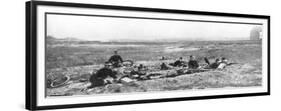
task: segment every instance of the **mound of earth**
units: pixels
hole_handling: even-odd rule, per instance
[[[91,68],[90,66],[77,68],[72,68],[67,71],[74,71],[79,72],[82,70],[88,73],[84,74],[80,74],[68,75],[72,78],[68,83],[63,86],[55,88],[47,88],[47,96],[60,96],[83,95],[105,94],[112,93],[124,93],[137,92],[160,91],[182,90],[195,89],[217,88],[230,87],[244,87],[257,86],[261,86],[262,77],[261,70],[255,66],[250,64],[237,64],[229,66],[225,69],[221,70],[214,70],[202,72],[181,75],[172,77],[153,79],[150,80],[136,81],[129,83],[116,83],[90,89],[85,89],[91,84],[87,81],[81,81],[81,78],[87,79],[91,74],[85,70]],[[168,72],[160,71],[160,73],[172,74],[172,71]]]

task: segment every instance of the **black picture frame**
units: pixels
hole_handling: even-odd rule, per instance
[[[133,104],[147,103],[160,102],[179,101],[194,100],[208,99],[227,98],[238,97],[255,96],[270,95],[270,16],[262,15],[241,14],[231,13],[210,12],[194,11],[179,10],[169,9],[149,8],[133,7],[121,6],[99,5],[92,4],[72,3],[57,2],[39,1],[27,1],[26,4],[26,109],[31,110],[57,109],[68,108],[88,107],[116,105]],[[268,27],[268,31],[267,35],[268,39],[268,47],[267,45],[268,50],[267,54],[268,58],[268,64],[267,68],[268,70],[267,74],[268,78],[267,82],[267,91],[265,92],[248,93],[227,95],[216,95],[193,97],[186,97],[163,99],[164,98],[144,100],[129,101],[107,102],[79,104],[51,105],[53,106],[37,106],[37,64],[38,66],[37,59],[38,59],[37,54],[38,50],[37,45],[38,40],[36,35],[37,35],[37,6],[51,6],[64,7],[87,8],[107,9],[116,10],[127,10],[132,11],[153,12],[164,13],[185,14],[204,15],[229,17],[252,18],[263,19],[267,20]]]

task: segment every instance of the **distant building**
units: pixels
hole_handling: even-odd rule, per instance
[[[253,27],[250,33],[250,40],[258,40],[262,39],[262,28],[258,26],[254,27]]]

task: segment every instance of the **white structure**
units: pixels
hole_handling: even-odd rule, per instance
[[[262,39],[262,28],[260,26],[257,26],[253,27],[253,28],[250,33],[250,40],[258,40]]]

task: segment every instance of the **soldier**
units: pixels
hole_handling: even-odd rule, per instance
[[[224,69],[227,65],[236,64],[234,63],[228,63],[228,60],[226,58],[222,57],[221,61],[220,59],[216,59],[214,63],[211,64],[207,62],[208,64],[209,65],[205,68],[210,69]],[[205,61],[209,61],[207,60],[209,59],[205,58],[204,57]]]
[[[228,60],[224,57],[222,57],[221,61],[217,68],[218,69],[220,70],[223,69],[228,65],[229,65]]]
[[[112,63],[113,67],[120,67],[123,61],[120,55],[118,55],[118,51],[114,51],[114,55],[109,58],[111,59],[107,60],[111,63]]]
[[[136,70],[131,71],[130,75],[132,75],[130,76],[136,79],[141,79],[142,76],[146,75],[147,68],[145,68],[147,67],[142,64],[140,64],[137,68]]]
[[[197,69],[199,66],[198,62],[199,61],[195,60],[195,56],[191,55],[190,58],[190,59],[188,63],[188,68],[193,69]]]
[[[179,67],[184,66],[184,62],[182,57],[181,57],[176,61],[175,61],[174,65],[175,67]]]
[[[107,62],[106,62],[103,68],[99,69],[95,74],[91,74],[93,75],[91,76],[89,81],[91,82],[91,86],[87,87],[90,88],[96,87],[98,86],[102,86],[106,84],[111,83],[110,81],[106,80],[106,78],[110,77],[114,79],[114,81],[117,77],[116,76],[116,72],[114,72],[111,68],[111,63]]]
[[[219,67],[217,66],[219,66],[221,62],[220,59],[216,59],[214,63],[208,65],[207,69],[215,69]]]
[[[160,70],[168,70],[170,68],[163,62],[160,66]]]

